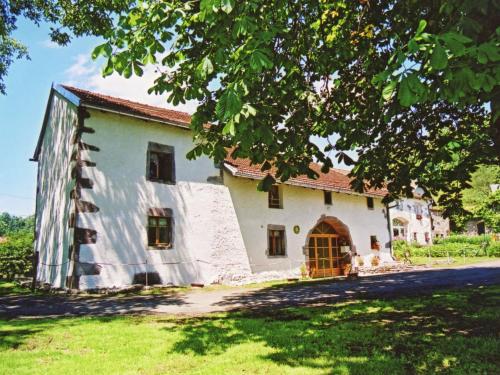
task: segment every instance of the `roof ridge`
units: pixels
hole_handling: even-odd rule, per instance
[[[92,91],[64,84],[59,85],[68,90],[73,90],[77,92],[81,92],[85,94],[91,95],[98,96],[104,99],[115,101],[120,101],[128,103],[133,105],[137,105],[147,107],[156,110],[167,111],[181,115],[191,117],[192,115],[190,113],[173,109],[156,106],[151,105],[146,103],[134,101],[120,97],[103,94],[99,92]]]
[[[353,190],[350,185],[352,178],[348,176],[348,171],[337,168],[330,168],[328,173],[321,172],[321,164],[312,162],[309,166],[319,174],[317,179],[311,179],[304,174],[293,177],[286,181],[287,184],[313,188],[322,190],[326,189],[330,189],[364,195],[373,196],[384,196],[387,192],[386,188],[377,189],[373,188],[369,188],[362,193],[358,193]],[[229,154],[225,159],[225,163],[229,164],[235,169],[231,172],[233,176],[254,179],[262,179],[268,174],[274,175],[275,171],[271,170],[263,171],[260,168],[262,164],[253,164],[249,158],[234,158]]]

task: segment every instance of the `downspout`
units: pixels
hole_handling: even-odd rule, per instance
[[[390,204],[385,204],[387,215],[386,214],[387,222],[387,226],[389,234],[390,252],[391,257],[394,259],[393,248],[393,240],[392,235],[391,226],[390,209],[397,207],[397,205],[391,206],[388,205]]]
[[[432,211],[431,212],[432,201],[428,203],[427,208],[428,208],[428,212],[430,220],[431,228],[430,238],[432,243],[433,243],[434,237],[434,223]]]

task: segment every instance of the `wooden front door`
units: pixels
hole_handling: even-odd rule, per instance
[[[308,245],[309,249],[309,254],[308,265],[310,276],[314,278],[321,277],[329,277],[341,275],[342,271],[341,266],[341,254],[339,244],[339,236],[331,226],[325,223],[320,223],[313,231],[310,236]]]

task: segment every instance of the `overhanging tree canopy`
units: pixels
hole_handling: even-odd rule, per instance
[[[411,182],[416,180],[428,193],[440,196],[441,204],[451,209],[459,208],[460,194],[471,171],[480,163],[493,164],[498,162],[500,152],[499,99],[499,30],[497,24],[498,2],[493,0],[418,1],[414,0],[303,1],[231,0],[171,1],[142,0],[130,3],[129,9],[112,19],[113,26],[100,33],[107,41],[95,49],[93,57],[104,56],[107,60],[103,74],[141,75],[145,65],[155,64],[159,73],[151,92],[166,93],[173,104],[193,99],[200,102],[192,122],[197,145],[188,157],[206,154],[220,161],[230,146],[235,157],[248,157],[267,171],[273,164],[277,169],[276,177],[282,180],[304,173],[315,178],[308,164],[314,159],[323,163],[325,172],[332,166],[332,157],[353,165],[354,187],[361,191],[367,184],[377,188],[387,183],[392,196],[411,193]],[[317,146],[311,137],[328,138],[334,135],[326,146]],[[353,161],[346,152],[355,150],[359,155]],[[272,177],[263,182],[264,189],[274,181]],[[123,1],[109,1],[110,6],[118,6]],[[208,122],[214,124],[208,129],[202,125]]]

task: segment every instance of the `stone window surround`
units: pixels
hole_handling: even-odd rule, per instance
[[[147,156],[146,165],[146,180],[152,182],[165,184],[170,185],[176,185],[176,170],[175,155],[175,151],[174,147],[169,145],[165,145],[153,142],[148,142]],[[172,157],[172,181],[163,181],[155,179],[151,179],[149,174],[150,172],[150,153],[153,152],[166,154],[170,154]]]
[[[268,225],[266,231],[267,239],[267,243],[268,241],[266,252],[265,252],[267,257],[272,259],[277,258],[287,258],[288,256],[287,246],[286,227],[285,225],[269,224]],[[283,255],[270,255],[269,252],[270,247],[269,240],[269,230],[282,230],[284,233],[283,240],[284,244],[285,254]]]
[[[170,218],[171,228],[171,241],[170,245],[166,246],[159,245],[159,246],[150,245],[148,240],[146,244],[148,250],[174,250],[175,238],[175,222],[172,208],[149,208],[147,213],[147,217],[146,230],[148,230],[149,226],[149,217],[165,217]]]

